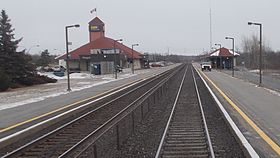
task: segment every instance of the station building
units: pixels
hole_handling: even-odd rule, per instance
[[[213,68],[222,69],[231,69],[233,64],[235,67],[236,65],[236,58],[241,55],[237,53],[230,50],[226,48],[222,47],[223,48],[217,49],[213,51],[207,55],[207,58],[211,61],[212,65]]]
[[[139,69],[147,65],[147,61],[145,57],[140,53],[128,47],[123,44],[118,42],[111,38],[105,36],[105,24],[97,17],[89,22],[89,42],[74,50],[69,53],[69,66],[70,70],[85,71],[89,71],[96,74],[108,74],[114,72],[114,62],[121,67],[126,68],[132,66],[132,59],[134,62],[134,68]],[[65,64],[66,58],[66,53],[56,58],[57,60],[58,58],[60,65]]]

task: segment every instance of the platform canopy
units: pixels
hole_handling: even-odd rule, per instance
[[[210,57],[229,57],[233,55],[234,53],[234,56],[239,56],[241,55],[235,52],[233,53],[234,52],[228,49],[223,47],[224,48],[218,49],[217,49],[214,51],[210,53]]]

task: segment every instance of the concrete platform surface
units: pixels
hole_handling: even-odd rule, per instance
[[[274,70],[264,70],[262,74],[262,86],[273,90],[276,91],[280,92],[280,71]],[[258,70],[250,70],[246,69],[243,67],[238,67],[237,70],[234,71],[234,77],[238,78],[242,80],[246,81],[259,85],[259,75]],[[227,70],[217,70],[231,75],[232,75],[232,70]],[[256,71],[258,72],[255,72]]]
[[[280,152],[279,148],[280,140],[280,94],[277,92],[263,87],[259,87],[254,84],[244,80],[232,77],[228,74],[223,73],[219,71],[213,70],[211,72],[207,71],[200,72],[206,76],[205,77],[209,84],[222,101],[226,109],[227,109],[242,132],[258,153],[262,157],[280,157]],[[226,100],[212,83],[214,83],[233,103],[238,108],[244,113],[244,116],[232,105]],[[200,69],[199,64],[194,64],[196,68]],[[248,119],[244,118],[244,117],[248,116]],[[250,123],[249,119],[254,123]]]

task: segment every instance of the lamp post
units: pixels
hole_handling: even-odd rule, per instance
[[[232,40],[232,52],[233,50],[232,57],[232,77],[234,77],[234,38],[232,37],[225,37],[225,39],[229,39]]]
[[[70,25],[65,27],[66,39],[66,62],[67,76],[67,80],[68,86],[67,91],[71,92],[69,91],[71,91],[70,84],[69,69],[69,53],[68,44],[69,46],[68,37],[68,29],[71,28],[75,27],[76,28],[80,27],[81,26],[77,24],[75,25]]]
[[[217,44],[216,42],[215,46],[219,46],[219,50],[221,54],[221,49],[222,45],[221,44]],[[222,57],[220,55],[220,69],[222,69]]]
[[[134,74],[134,48],[133,50],[134,46],[139,46],[139,44],[132,44],[132,68],[131,66],[132,70],[132,74]]]
[[[260,50],[259,65],[259,86],[263,85],[262,84],[262,24],[260,23],[248,22],[248,25],[255,25],[259,26],[260,30]]]
[[[41,45],[33,45],[28,49],[27,53],[29,53],[31,49],[35,47],[39,47]]]
[[[116,52],[116,47],[115,49],[116,45],[115,47],[116,43],[116,42],[120,41],[124,41],[121,39],[116,39],[118,40],[114,40],[114,67],[115,79],[117,79],[117,65]]]
[[[221,49],[221,44],[215,44],[215,46],[219,46],[219,49]]]

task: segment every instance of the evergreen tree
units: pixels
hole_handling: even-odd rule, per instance
[[[41,55],[37,65],[42,66],[44,67],[49,65],[51,60],[51,57],[49,51],[48,53],[48,49],[44,50],[41,54]]]
[[[41,76],[36,73],[35,67],[31,62],[32,59],[30,55],[25,54],[25,51],[17,51],[18,44],[23,38],[15,39],[13,34],[14,30],[11,25],[11,21],[3,9],[0,16],[0,91],[4,91],[10,87],[14,88],[20,85],[28,85],[48,83],[52,83],[57,81],[57,80],[49,78],[45,76]],[[49,56],[48,51],[46,51],[44,55]]]
[[[5,11],[6,10],[2,10],[1,12],[0,21],[0,67],[3,71],[10,79],[13,85],[14,84],[21,83],[21,79],[33,74],[34,70],[34,68],[28,62],[29,58],[25,55],[24,51],[18,52],[16,50],[20,41],[23,39],[21,38],[16,40],[14,36],[14,29],[12,28],[11,21]]]
[[[0,67],[0,92],[3,91],[7,90],[10,86],[10,82],[9,78],[1,69]]]
[[[7,14],[6,14],[5,10],[3,10],[1,11],[0,24],[0,52],[5,54],[14,53],[16,52],[17,46],[21,40],[22,39],[15,40],[13,32],[15,30],[12,27],[12,25],[10,23],[11,20],[9,19]]]

